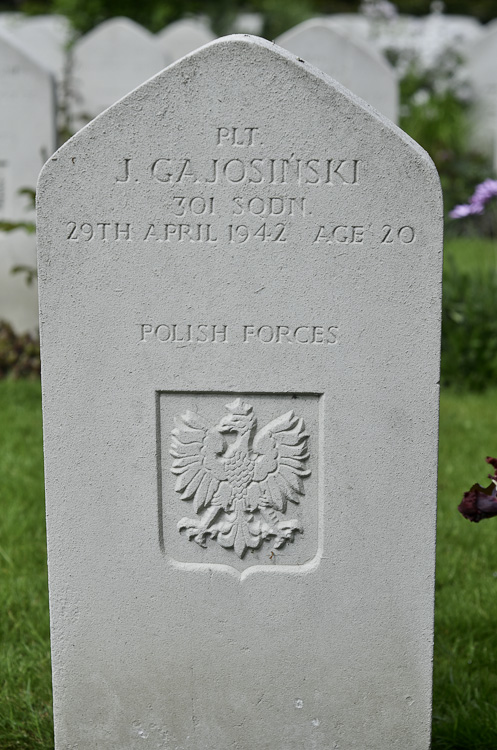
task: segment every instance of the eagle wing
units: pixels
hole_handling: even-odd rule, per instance
[[[277,510],[285,512],[288,499],[297,504],[304,494],[304,490],[302,478],[310,475],[310,470],[305,468],[305,462],[309,457],[307,442],[309,436],[305,429],[304,421],[297,417],[293,411],[289,411],[269,423],[256,434],[253,443],[253,450],[256,455],[253,481],[257,482],[269,505]]]
[[[170,471],[177,476],[175,489],[183,500],[194,499],[194,508],[196,512],[210,505],[214,498],[223,494],[221,485],[227,479],[224,464],[218,457],[225,450],[226,444],[221,434],[214,428],[210,428],[200,415],[191,411],[187,411],[175,419],[175,427],[172,431],[172,439],[170,453],[173,457],[173,463]]]

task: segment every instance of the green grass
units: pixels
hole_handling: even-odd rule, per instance
[[[441,410],[434,701],[433,748],[493,749],[497,746],[497,520],[472,525],[457,513],[456,507],[464,491],[475,481],[485,484],[488,469],[484,459],[487,454],[497,455],[497,433],[495,429],[497,393],[495,389],[482,394],[442,393]],[[1,595],[0,702],[0,750],[53,749],[50,697],[49,638],[42,472],[40,393],[39,383],[0,381],[0,409],[5,427],[0,436],[1,501],[0,550]]]
[[[51,701],[48,605],[44,509],[40,382],[0,380],[0,411],[2,428],[0,432],[0,710],[0,750],[53,748]]]
[[[468,273],[475,272],[479,270],[486,271],[490,273],[497,271],[497,241],[489,239],[474,237],[466,237],[462,238],[454,238],[446,241],[444,248],[444,263],[447,267],[450,263],[455,263],[460,270]]]
[[[490,520],[472,525],[455,511],[464,490],[477,481],[486,486],[490,483],[487,478],[490,468],[484,460],[487,455],[497,455],[497,432],[495,426],[495,416],[497,412],[497,388],[482,394],[473,394],[442,393],[440,429],[437,569],[434,688],[433,748],[493,749],[497,747],[497,524]]]

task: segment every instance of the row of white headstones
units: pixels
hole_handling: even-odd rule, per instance
[[[54,76],[74,131],[163,68],[214,39],[215,35],[203,19],[185,19],[171,24],[155,35],[129,19],[115,18],[104,22],[76,40],[67,19],[61,16],[41,16],[29,17],[13,13],[0,14],[0,32],[5,32]],[[485,28],[474,18],[433,13],[428,16],[419,18],[400,16],[390,20],[372,20],[360,14],[335,14],[298,25],[275,40],[281,47],[299,46],[314,64],[323,69],[392,119],[397,117],[391,103],[376,100],[376,89],[391,85],[385,79],[385,60],[381,53],[390,50],[412,54],[425,66],[433,66],[446,48],[455,50],[471,62],[482,57],[481,41],[493,48],[496,28],[492,23]],[[374,76],[379,79],[372,91],[360,79],[366,67],[372,67]],[[491,72],[485,63],[477,78],[488,82]],[[344,35],[345,41],[342,46],[332,32]]]
[[[2,14],[0,22],[0,220],[30,220],[33,216],[20,189],[35,187],[40,168],[56,147],[56,106],[65,113],[66,123],[75,131],[163,68],[215,38],[203,20],[186,20],[172,24],[155,36],[129,19],[119,18],[106,21],[71,45],[69,27],[65,18],[49,16],[27,19],[11,14]],[[398,47],[418,44],[423,38],[425,60],[432,50],[453,44],[459,51],[467,53],[468,70],[481,104],[477,120],[479,141],[493,147],[497,129],[494,51],[497,44],[497,24],[490,24],[486,31],[473,19],[444,17],[434,14],[422,20],[400,19],[388,25],[371,26],[362,16],[340,15],[308,21],[287,32],[276,40],[277,44],[318,67],[393,121],[397,122],[398,88],[396,73],[379,51],[395,42]],[[38,317],[35,287],[27,287],[22,276],[13,279],[10,271],[13,266],[34,266],[35,251],[33,238],[19,230],[0,237],[0,319],[6,319],[18,330],[36,330]]]

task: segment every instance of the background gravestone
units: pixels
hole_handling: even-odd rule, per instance
[[[220,750],[227,747],[297,750],[310,747],[427,750],[430,736],[442,228],[442,208],[438,177],[427,154],[398,129],[321,72],[267,41],[244,36],[222,38],[160,73],[77,134],[47,163],[39,182],[39,253],[47,511],[56,746],[121,750],[149,746]]]
[[[233,22],[233,31],[237,33],[254,34],[258,35],[262,33],[264,25],[264,18],[261,13],[253,12],[239,12]]]
[[[215,36],[205,23],[198,20],[190,19],[183,19],[169,25],[157,34],[158,41],[165,54],[166,65],[177,60],[185,55],[214,40]]]
[[[67,58],[67,47],[71,39],[72,34],[69,21],[63,16],[57,15],[43,15],[25,19],[15,28],[15,37],[17,42],[42,65],[52,73],[58,84],[62,84],[66,74]]]
[[[471,132],[474,145],[483,151],[493,159],[494,168],[497,169],[497,81],[496,70],[497,40],[497,22],[493,21],[485,27],[485,33],[466,49],[468,74],[475,98],[475,105],[473,109],[472,126]]]
[[[20,26],[24,21],[26,17],[23,13],[10,11],[11,12],[4,12],[0,13],[0,30],[7,34],[11,35],[15,34],[15,32]]]
[[[16,44],[6,33],[0,33],[0,221],[13,222],[33,222],[35,213],[29,198],[19,193],[23,188],[35,189],[38,175],[43,164],[55,149],[55,112],[53,80],[48,72],[43,69]],[[12,275],[11,270],[16,266],[36,267],[36,245],[34,235],[28,235],[22,228],[8,233],[0,232],[0,320],[7,320],[19,331],[35,331],[38,327],[38,309],[36,284],[27,287],[24,275]]]
[[[397,15],[394,6],[390,6],[390,16],[369,18],[360,14],[335,14],[326,16],[326,23],[354,40],[362,39],[382,53],[388,53],[407,58],[414,57],[422,68],[438,68],[443,65],[443,57],[456,51],[459,55],[464,51],[464,47],[483,33],[483,28],[477,19],[468,16],[446,15],[436,11],[424,16]]]
[[[363,40],[357,41],[336,30],[323,19],[315,19],[305,22],[285,33],[276,40],[279,45],[314,65],[372,105],[395,123],[398,115],[398,87],[395,72],[384,58]]]
[[[358,39],[362,39],[366,41],[370,41],[372,36],[371,28],[373,23],[366,15],[358,13],[334,13],[323,18],[327,24],[349,38]]]
[[[463,56],[465,46],[483,36],[484,28],[476,18],[472,17],[451,14],[446,15],[441,12],[433,12],[418,20],[418,47],[421,60],[425,65],[434,67],[439,64],[440,56],[449,51],[456,52]]]
[[[163,53],[156,38],[144,28],[127,18],[114,18],[104,22],[76,42],[73,52],[73,83],[74,99],[73,112],[76,128],[81,127],[91,119],[161,70],[165,65]]]

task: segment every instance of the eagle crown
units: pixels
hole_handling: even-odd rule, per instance
[[[230,454],[243,447],[248,453],[248,446],[251,434],[256,426],[256,420],[253,413],[253,409],[250,405],[238,398],[226,406],[229,412],[228,414],[221,418],[215,429],[222,433],[237,433],[237,438],[230,448]]]

